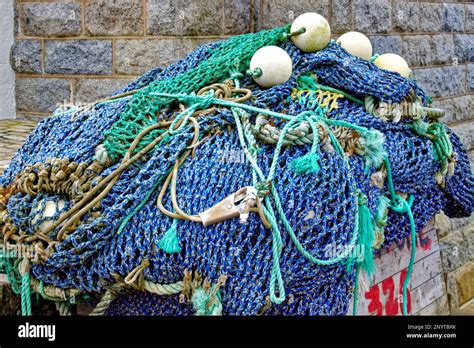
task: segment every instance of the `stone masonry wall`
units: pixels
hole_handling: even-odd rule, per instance
[[[34,118],[47,116],[61,102],[89,102],[109,94],[152,67],[168,65],[204,42],[281,25],[308,11],[317,11],[329,20],[334,36],[352,30],[364,32],[372,39],[376,53],[394,52],[403,55],[413,69],[417,80],[435,100],[435,104],[448,110],[446,120],[460,136],[469,150],[470,159],[474,161],[474,4],[464,1],[337,0],[107,0],[33,1],[15,0],[15,42],[11,52],[11,63],[16,72],[17,118]],[[451,221],[441,214],[437,219],[440,231],[443,261],[452,312],[457,313],[474,308],[474,218]]]
[[[0,17],[0,88],[2,92],[0,95],[0,119],[11,118],[15,113],[15,95],[14,88],[15,74],[9,62],[9,55],[10,47],[14,39],[13,36],[13,0],[3,0],[0,4],[0,14],[6,14]]]

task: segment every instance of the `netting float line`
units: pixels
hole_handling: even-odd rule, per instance
[[[429,107],[430,99],[415,81],[351,55],[334,42],[316,53],[303,53],[288,39],[295,35],[288,26],[203,45],[167,69],[153,69],[113,95],[80,108],[60,109],[37,125],[0,179],[0,230],[5,247],[0,259],[0,270],[8,275],[13,291],[22,298],[22,314],[31,315],[31,292],[55,303],[61,316],[71,314],[70,303],[87,302],[95,306],[91,315],[346,315],[351,296],[357,309],[358,272],[375,273],[374,253],[410,236],[412,245],[410,263],[403,287],[403,313],[407,314],[406,296],[416,250],[416,235],[433,215],[442,210],[450,217],[470,216],[474,205],[473,179],[466,152],[456,135],[439,121],[444,111]],[[263,89],[253,80],[263,73],[249,68],[250,59],[260,47],[276,44],[290,56],[293,66],[289,81]]]

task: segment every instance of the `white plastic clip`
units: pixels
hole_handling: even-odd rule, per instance
[[[256,188],[252,186],[248,186],[247,189],[245,197],[242,200],[239,206],[240,218],[240,223],[242,224],[246,224],[249,216],[249,212],[252,207],[254,207],[258,198],[257,196],[257,192]]]
[[[255,204],[257,197],[257,190],[252,186],[247,186],[240,189],[236,192],[230,195],[215,205],[203,212],[199,213],[201,219],[204,226],[206,227],[212,224],[218,223],[233,218],[240,217],[240,223],[246,223],[250,210]]]

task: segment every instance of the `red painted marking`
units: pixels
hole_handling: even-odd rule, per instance
[[[389,316],[393,316],[398,314],[398,298],[395,294],[395,284],[392,276],[382,281],[382,290],[384,294],[384,295],[388,295],[388,296],[385,303],[385,314]]]
[[[432,240],[429,236],[425,236],[426,231],[423,229],[420,233],[418,238],[419,240],[419,244],[420,244],[422,249],[425,250],[431,250],[432,246]]]
[[[431,237],[426,235],[426,233],[423,229],[421,232],[416,235],[416,243],[417,249],[430,250],[432,249],[432,241]],[[401,241],[401,242],[396,243],[396,247],[397,247],[399,251],[403,251],[405,248],[410,251],[411,247],[411,237],[409,236]]]
[[[379,284],[373,286],[364,294],[365,298],[369,300],[367,307],[368,313],[377,315],[377,316],[381,315],[394,316],[403,313],[403,304],[402,300],[403,296],[403,283],[406,277],[407,271],[407,267],[400,272],[398,289],[395,288],[395,283],[393,275],[381,281],[382,290],[384,297],[384,304],[380,298],[380,291]],[[411,313],[411,296],[410,289],[407,289],[407,309],[408,313]]]
[[[378,315],[378,316],[383,314],[383,305],[381,301],[380,303],[380,291],[378,285],[374,285],[374,286],[369,289],[369,290],[365,292],[365,298],[369,300],[371,300],[370,301],[367,308],[368,308],[368,313]]]

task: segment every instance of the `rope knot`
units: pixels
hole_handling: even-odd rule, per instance
[[[50,173],[49,172],[47,169],[44,168],[40,170],[38,174],[39,177],[48,178]]]
[[[396,194],[392,197],[392,201],[390,207],[392,210],[398,213],[403,213],[407,211],[407,206],[408,204],[404,198],[397,194]]]
[[[259,198],[262,198],[269,195],[270,194],[271,186],[271,182],[265,181],[260,181],[262,182],[258,182],[255,186]]]
[[[29,262],[28,258],[24,257],[18,268],[20,275],[24,276],[25,275],[29,274],[31,267],[30,260]]]
[[[235,79],[233,80],[238,79],[236,80],[243,78],[244,76],[245,75],[237,71],[234,71],[230,73],[230,79]]]
[[[360,206],[367,205],[368,201],[367,196],[359,190],[357,190],[358,204]]]
[[[260,68],[256,68],[252,70],[250,69],[249,68],[246,72],[247,75],[253,77],[253,78],[257,78],[261,76],[262,76],[263,73],[261,69]]]
[[[198,315],[204,315],[209,316],[222,315],[222,306],[219,289],[225,284],[228,275],[224,275],[220,275],[215,285],[211,287],[210,283],[206,283],[206,280],[204,286],[197,286],[194,290],[192,297],[192,302],[197,316]]]
[[[209,90],[208,93],[204,93],[196,102],[198,108],[201,109],[207,109],[213,104],[215,91],[213,90]]]
[[[149,259],[145,259],[143,260],[142,260],[141,264],[131,271],[124,279],[124,283],[136,289],[141,290],[144,288],[144,278],[143,274],[144,270],[148,267],[150,263]]]

